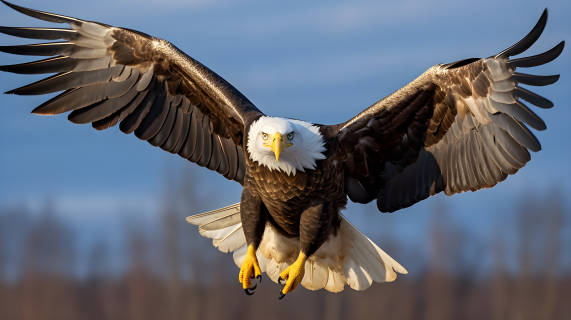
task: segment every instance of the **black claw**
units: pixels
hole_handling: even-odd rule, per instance
[[[246,294],[249,295],[249,296],[254,294],[256,292],[254,291],[257,287],[257,284],[253,285],[255,286],[245,289],[244,289]]]
[[[255,292],[253,291],[257,288],[257,284],[254,284],[254,286],[246,289],[244,289],[245,293],[250,296],[251,294],[252,296]],[[253,280],[253,277],[252,278]]]
[[[254,294],[254,290],[257,288],[257,284],[254,284],[254,286],[246,289],[244,289],[246,294],[249,295],[249,296]],[[251,277],[251,279],[257,278],[261,284],[261,275],[260,275],[256,277]]]
[[[280,293],[279,298],[278,296],[278,300],[280,300],[284,298],[286,294],[283,293],[283,289],[285,288],[286,284],[281,284],[281,281],[280,283],[281,285],[279,293]],[[282,280],[281,277],[280,277],[278,281],[281,280]]]
[[[283,293],[283,289],[285,288],[287,279],[287,276],[286,279],[282,279],[280,275],[278,278],[278,283],[281,285],[278,300],[281,300],[287,295]],[[282,282],[282,281],[284,281],[283,285]]]

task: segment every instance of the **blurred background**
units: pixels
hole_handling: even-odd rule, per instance
[[[393,214],[380,214],[374,205],[349,205],[344,215],[410,272],[391,283],[376,284],[361,293],[348,288],[340,294],[300,289],[278,302],[279,287],[266,277],[252,298],[243,293],[231,255],[219,252],[183,218],[239,202],[241,189],[238,184],[113,129],[102,132],[67,122],[66,116],[42,117],[29,114],[31,110],[51,97],[0,96],[0,319],[288,319],[294,317],[300,319],[569,319],[571,313],[571,146],[568,122],[571,114],[567,95],[571,86],[571,51],[568,47],[555,62],[523,72],[542,75],[562,74],[558,84],[531,90],[555,102],[553,110],[533,109],[547,124],[548,130],[535,133],[543,148],[526,167],[492,189],[448,197],[439,195]],[[211,0],[117,0],[113,1],[19,0],[18,5],[134,29],[169,40],[233,84],[266,114],[329,124],[343,122],[418,76],[432,65],[468,58],[494,55],[521,39],[534,25],[545,7],[549,7],[549,21],[542,37],[525,55],[533,55],[546,51],[571,35],[571,1],[486,1],[472,2],[450,1],[311,1],[286,2]],[[0,10],[0,25],[26,27],[67,27],[35,20],[3,6]],[[43,78],[1,73],[0,90],[4,92]],[[14,64],[34,60],[26,57],[2,54],[0,64]],[[0,35],[0,45],[30,44],[35,41]]]

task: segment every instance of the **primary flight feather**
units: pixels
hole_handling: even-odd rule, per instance
[[[137,31],[30,9],[1,1],[19,12],[46,21],[69,24],[71,29],[0,27],[2,33],[24,38],[65,41],[38,44],[0,47],[0,51],[13,54],[55,57],[28,63],[0,67],[2,71],[24,74],[56,73],[47,78],[6,93],[29,96],[64,91],[32,111],[37,114],[53,115],[69,112],[68,119],[77,124],[91,123],[96,130],[104,130],[119,124],[120,130],[207,168],[241,184],[244,190],[239,204],[187,218],[223,252],[234,252],[234,260],[240,268],[239,279],[247,294],[252,294],[251,279],[266,272],[273,281],[281,283],[280,300],[300,284],[309,289],[339,292],[347,285],[356,290],[366,289],[373,282],[391,281],[406,270],[354,227],[340,212],[348,202],[368,203],[375,200],[380,211],[391,212],[410,206],[442,191],[448,195],[492,187],[520,169],[530,160],[529,150],[537,153],[542,147],[527,125],[539,131],[546,129],[545,123],[527,106],[526,102],[542,108],[552,108],[550,101],[523,88],[519,85],[544,86],[556,82],[560,76],[537,76],[516,72],[516,68],[540,66],[557,58],[564,48],[564,41],[541,55],[509,60],[513,56],[524,52],[540,37],[547,20],[547,9],[530,33],[514,46],[486,59],[473,58],[434,66],[410,83],[344,123],[333,125],[320,125],[298,120],[267,116],[224,79],[168,42]]]

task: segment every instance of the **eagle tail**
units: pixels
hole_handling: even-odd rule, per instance
[[[186,220],[191,224],[199,226],[199,231],[202,236],[213,239],[213,245],[221,251],[226,253],[233,252],[233,257],[237,266],[240,267],[247,252],[247,245],[244,233],[242,227],[240,212],[240,204],[239,203],[219,209],[200,214],[187,217]],[[266,259],[258,248],[257,256],[262,273],[266,271],[265,267],[267,263]]]
[[[406,269],[388,255],[347,220],[344,216],[340,213],[341,222],[339,231],[328,239],[306,262],[306,270],[301,285],[310,290],[326,289],[331,292],[341,292],[346,284],[356,290],[363,290],[369,287],[373,282],[389,282],[395,280],[398,273],[407,274]],[[200,234],[208,238],[212,238],[214,246],[223,252],[233,252],[233,258],[236,265],[240,267],[247,252],[247,245],[240,220],[239,203],[228,207],[186,218],[188,222],[199,226]],[[262,241],[257,252],[257,256],[260,267],[274,282],[278,281],[279,274],[295,261],[299,253],[299,238],[288,238],[279,233],[268,223],[266,227]]]
[[[336,235],[332,235],[307,261],[305,275],[301,283],[304,287],[310,290],[324,289],[331,292],[339,292],[343,290],[345,285],[349,285],[352,289],[359,290],[367,289],[373,282],[389,282],[395,280],[398,273],[406,274],[407,270],[388,255],[347,220],[344,216],[340,214],[341,221],[340,228]],[[260,248],[267,261],[266,272],[273,281],[277,282],[280,273],[295,261],[299,253],[299,238],[288,238],[276,232],[272,226],[267,224]]]

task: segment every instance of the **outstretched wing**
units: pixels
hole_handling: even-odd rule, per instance
[[[54,115],[72,111],[67,118],[72,122],[79,124],[91,123],[96,130],[103,130],[119,124],[120,130],[127,134],[134,132],[137,137],[163,149],[223,175],[228,179],[242,183],[245,171],[245,162],[242,147],[246,119],[262,114],[253,104],[231,85],[211,70],[185,54],[169,42],[132,30],[29,9],[14,5],[2,0],[5,4],[22,13],[46,21],[69,24],[72,29],[29,28],[0,27],[0,32],[18,37],[51,40],[63,39],[67,41],[17,46],[0,46],[0,51],[18,55],[56,56],[47,59],[16,65],[1,66],[0,70],[20,74],[34,74],[57,73],[52,76],[6,93],[22,95],[37,95],[65,91],[34,109],[33,113],[43,115]]]
[[[549,85],[557,81],[559,76],[537,76],[514,72],[518,68],[534,67],[547,63],[558,57],[564,46],[564,41],[544,54],[509,61],[509,57],[523,53],[538,39],[544,28],[547,20],[546,9],[538,23],[524,39],[495,56],[484,59],[469,59],[433,67],[411,83],[375,104],[347,122],[322,129],[329,136],[337,135],[339,157],[345,157],[346,179],[345,190],[353,202],[367,203],[376,199],[380,211],[391,212],[410,206],[442,191],[448,195],[492,187],[506,178],[510,174],[514,174],[530,160],[529,150],[536,152],[541,149],[540,143],[528,129],[526,125],[538,130],[546,129],[545,124],[523,101],[542,108],[554,107],[550,101],[523,88],[520,84],[535,86]]]

